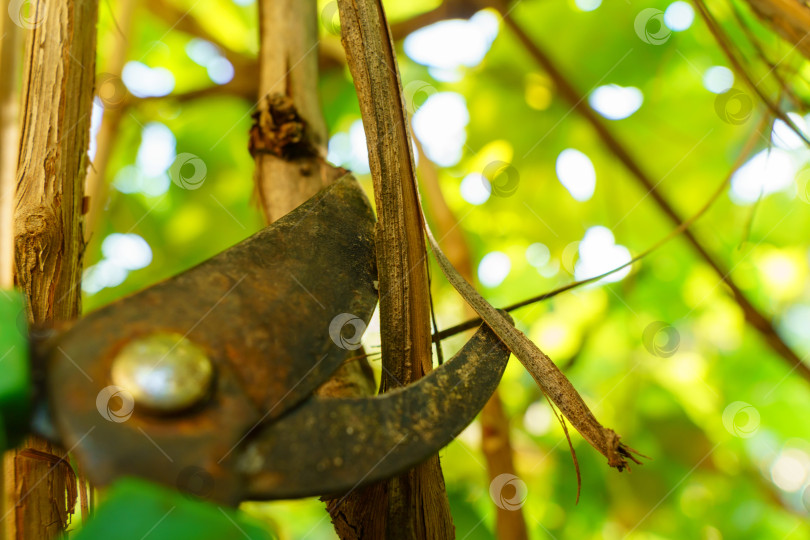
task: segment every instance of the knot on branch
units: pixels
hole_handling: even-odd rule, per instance
[[[18,273],[27,274],[29,272],[42,271],[45,264],[51,253],[58,252],[62,241],[58,219],[52,210],[46,206],[40,206],[20,212],[21,217],[16,220],[15,245],[15,250],[19,253],[18,260],[23,262],[22,268],[18,268]]]
[[[252,115],[253,123],[250,131],[249,148],[251,155],[255,158],[257,154],[271,154],[286,160],[316,156],[317,153],[311,139],[310,131],[306,121],[299,114],[292,99],[288,96],[281,94],[272,94],[263,98],[259,104],[258,110]]]

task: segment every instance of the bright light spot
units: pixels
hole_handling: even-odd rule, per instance
[[[464,144],[466,140],[466,127],[469,122],[469,114],[464,97],[454,92],[442,92],[431,95],[416,112],[413,117],[413,126],[414,132],[422,144],[427,157],[436,164],[443,167],[453,166],[460,161]]]
[[[433,67],[429,67],[428,72],[434,80],[445,82],[459,82],[463,77],[463,73],[461,69],[449,69]]]
[[[233,79],[234,73],[234,69],[231,63],[224,57],[213,59],[207,66],[207,72],[211,80],[215,83],[221,85],[228,83]]]
[[[163,124],[156,122],[152,122],[143,127],[141,144],[137,154],[136,163],[146,176],[157,176],[165,173],[175,160],[176,156],[175,150],[176,146],[176,140],[171,130]]]
[[[438,68],[455,69],[461,66],[474,67],[480,63],[488,51],[498,32],[499,21],[492,12],[484,10],[474,14],[469,20],[455,19],[438,22],[415,31],[406,37],[404,44],[404,51],[412,59],[421,64]]]
[[[363,127],[362,120],[357,120],[351,126],[348,133],[337,133],[329,140],[328,149],[327,160],[336,165],[345,167],[358,174],[367,174],[370,172],[365,133]]]
[[[90,138],[88,152],[88,156],[91,161],[94,159],[97,148],[97,137],[102,123],[104,107],[99,97],[94,98],[92,106],[91,119]]]
[[[216,46],[208,41],[198,38],[194,38],[188,42],[185,48],[187,54],[193,61],[206,69],[209,77],[214,83],[222,85],[232,81],[234,74],[234,69],[231,63],[224,57]]]
[[[482,436],[481,424],[477,421],[474,421],[463,430],[457,437],[459,439],[471,448],[480,448]]]
[[[680,352],[677,357],[677,362],[668,362],[666,369],[667,375],[671,380],[680,382],[685,384],[694,382],[703,379],[706,369],[705,360],[697,354],[685,352]],[[663,340],[663,337],[658,337],[659,340]]]
[[[174,88],[175,82],[174,77],[168,69],[160,67],[155,68],[151,68],[140,62],[134,61],[130,61],[124,67],[122,73],[122,80],[130,92],[137,97],[155,97],[168,95]]]
[[[207,67],[212,60],[221,57],[221,54],[216,46],[210,42],[199,38],[194,38],[189,41],[185,48],[186,54],[196,63],[203,67]]]
[[[601,4],[603,0],[575,0],[575,4],[581,11],[588,12],[592,11],[598,8]]]
[[[240,6],[248,6],[252,5],[255,1],[256,0],[233,0],[234,3]]]
[[[795,449],[783,450],[770,468],[771,477],[775,485],[785,492],[797,492],[803,485],[808,476],[808,471],[806,465],[808,461],[808,456],[802,451]]]
[[[331,137],[328,143],[328,147],[327,160],[336,165],[342,165],[350,159],[351,155],[351,144],[350,139],[347,133],[337,133]]]
[[[128,274],[127,270],[122,268],[111,261],[104,259],[96,264],[88,268],[83,272],[82,283],[82,290],[89,294],[94,294],[105,288],[111,288],[120,285],[126,278]]]
[[[732,71],[725,67],[721,66],[712,66],[705,71],[703,78],[703,86],[712,93],[719,94],[726,92],[733,86],[734,80],[734,75]]]
[[[127,234],[113,233],[105,238],[102,243],[102,253],[104,257],[101,261],[85,270],[82,279],[82,290],[89,294],[94,294],[105,288],[112,288],[122,284],[130,271],[140,269],[149,265],[152,260],[152,251],[147,242],[137,234]]]
[[[575,330],[572,330],[567,322],[563,322],[547,318],[535,324],[532,330],[532,337],[535,342],[543,344],[543,350],[553,358],[557,359],[568,358],[576,351],[579,341],[579,337]]]
[[[375,309],[363,335],[362,334],[361,342],[367,351],[379,351],[381,346],[380,328],[379,303],[375,308]]]
[[[501,284],[510,272],[511,268],[511,263],[509,258],[504,252],[494,251],[484,256],[481,261],[478,267],[478,273],[479,281],[484,285],[488,287],[495,287]]]
[[[592,108],[607,119],[616,120],[627,118],[639,109],[643,102],[643,94],[638,88],[632,87],[623,87],[613,84],[598,87],[589,97],[589,102]]]
[[[136,160],[136,166],[126,166],[119,170],[113,181],[113,186],[120,192],[129,194],[136,193],[141,193],[148,196],[160,196],[168,190],[170,185],[170,180],[166,172],[175,160],[176,156],[176,140],[171,130],[163,124],[156,122],[152,122],[143,127],[141,143],[138,149]]]
[[[551,82],[547,76],[536,73],[530,73],[526,76],[525,99],[530,107],[537,110],[544,110],[548,108],[552,100]]]
[[[793,189],[795,172],[796,168],[790,156],[786,151],[779,149],[768,150],[764,149],[756,154],[733,174],[731,181],[731,199],[738,204],[749,204],[755,202],[762,196],[788,189]]]
[[[538,273],[542,276],[546,278],[551,278],[555,276],[559,272],[560,268],[560,264],[559,260],[554,260],[550,261],[546,265],[537,268]]]
[[[491,192],[491,187],[488,180],[479,173],[469,173],[462,181],[460,187],[461,196],[467,203],[475,205],[480,205],[484,203],[489,199]]]
[[[773,283],[788,282],[795,280],[798,275],[798,272],[790,258],[776,253],[764,259],[762,270]]]
[[[136,234],[127,234],[113,233],[106,237],[102,243],[102,253],[104,257],[125,270],[136,270],[144,268],[150,264],[152,260],[152,252],[150,247],[144,239]]]
[[[156,197],[165,194],[170,187],[171,181],[167,174],[162,174],[154,177],[144,178],[141,191],[145,195],[152,197]]]
[[[596,181],[596,175],[594,167],[587,155],[575,149],[565,149],[559,155],[556,162],[556,171],[558,178],[561,183],[568,191],[574,199],[580,202],[584,202],[590,199],[594,193]]]
[[[139,170],[134,166],[129,165],[124,167],[117,173],[113,182],[114,187],[119,191],[126,194],[137,193],[141,191],[141,184]]]
[[[776,119],[774,123],[772,133],[772,141],[778,147],[787,150],[794,150],[803,148],[805,144],[800,136],[787,124],[780,119]],[[800,131],[806,135],[808,134],[808,128],[805,119],[799,115],[791,112],[787,114],[788,117]]]
[[[682,1],[676,1],[669,5],[665,11],[664,16],[664,24],[670,29],[674,31],[684,31],[690,27],[694,19],[694,11],[692,7],[689,3]]]
[[[363,126],[362,120],[357,120],[351,126],[349,132],[349,136],[351,151],[351,157],[349,163],[352,169],[362,174],[366,174],[370,172],[367,143],[365,132]]]
[[[524,415],[523,420],[524,426],[527,432],[536,436],[542,436],[549,432],[553,424],[553,415],[549,406],[544,402],[539,401],[531,404],[527,409]]]
[[[139,193],[153,197],[159,196],[168,191],[171,181],[166,173],[151,177],[147,177],[138,167],[129,165],[124,167],[117,173],[113,182],[113,186],[119,191],[126,194]]]
[[[544,267],[550,260],[550,251],[548,247],[541,243],[533,243],[526,249],[526,258],[530,265],[536,268]]]
[[[790,300],[801,293],[804,288],[807,269],[807,264],[804,259],[797,251],[781,250],[774,248],[765,248],[755,253],[755,265],[765,283],[770,297],[777,300]]]
[[[626,247],[616,244],[613,234],[609,229],[601,226],[595,226],[588,229],[579,245],[579,259],[576,264],[574,273],[576,280],[582,280],[599,275],[628,262],[632,259],[630,252]],[[629,266],[604,278],[599,282],[617,282],[629,274],[631,267]]]
[[[802,304],[796,304],[789,308],[782,318],[780,326],[789,333],[794,335],[796,338],[800,338],[802,343],[806,340],[804,338],[808,327],[810,329],[810,305]]]

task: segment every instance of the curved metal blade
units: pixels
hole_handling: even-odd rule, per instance
[[[237,463],[237,470],[247,478],[246,498],[265,500],[345,493],[359,486],[396,475],[423,461],[446,445],[472,421],[497,387],[509,358],[509,351],[487,326],[482,326],[466,345],[452,359],[417,382],[374,398],[340,399],[312,398],[261,431],[247,443]]]
[[[233,501],[242,497],[228,462],[234,447],[257,423],[270,422],[309,397],[355,351],[330,334],[330,325],[336,317],[346,313],[367,324],[377,302],[373,212],[362,190],[353,178],[347,177],[326,188],[286,216],[255,235],[186,272],[90,314],[49,344],[47,385],[50,414],[64,446],[72,449],[91,480],[101,486],[121,475],[140,476],[173,486],[184,466],[205,467],[217,482],[216,500]],[[206,352],[214,367],[213,385],[207,400],[180,414],[157,416],[135,401],[131,415],[111,417],[107,409],[121,407],[102,391],[110,392],[112,359],[130,340],[159,332],[170,332],[185,337]]]

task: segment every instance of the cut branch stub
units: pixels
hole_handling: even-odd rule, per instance
[[[255,158],[258,153],[271,154],[284,159],[293,159],[303,157],[313,157],[318,155],[318,150],[313,142],[313,136],[309,127],[306,122],[299,114],[292,99],[282,94],[272,94],[263,98],[260,102],[257,110],[253,115],[254,123],[250,131],[249,148],[251,155]]]

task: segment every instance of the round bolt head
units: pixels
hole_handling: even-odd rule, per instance
[[[172,333],[157,333],[135,339],[126,344],[113,361],[111,371],[112,383],[130,391],[136,404],[158,412],[175,412],[180,411],[198,403],[207,395],[213,378],[213,365],[205,351],[183,336]]]

